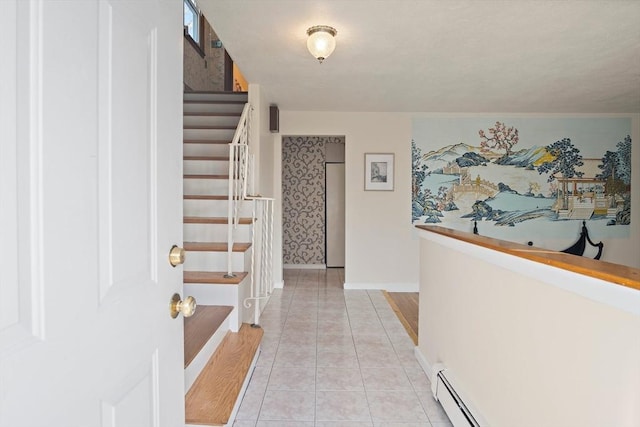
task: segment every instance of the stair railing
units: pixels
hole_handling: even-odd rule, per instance
[[[251,257],[250,296],[244,299],[244,307],[248,309],[253,306],[254,310],[254,325],[259,325],[259,321],[261,310],[260,302],[269,298],[272,293],[274,288],[273,273],[273,238],[274,216],[274,200],[276,199],[257,196],[248,196],[247,199],[253,201],[253,217],[255,221],[252,229],[251,240],[251,246],[252,250]]]
[[[227,241],[227,277],[234,277],[232,261],[234,238],[234,230],[238,227],[240,210],[243,201],[246,197],[247,189],[247,181],[251,112],[252,108],[248,102],[244,106],[240,119],[233,138],[229,146],[229,172],[228,195],[228,218]]]
[[[254,306],[254,325],[258,325],[261,311],[261,302],[268,298],[272,294],[274,286],[273,275],[273,244],[274,222],[274,199],[258,196],[247,196],[247,188],[250,180],[250,191],[255,192],[255,157],[250,153],[251,117],[252,108],[248,102],[244,107],[239,123],[229,148],[229,172],[227,270],[226,276],[234,277],[232,261],[234,238],[234,230],[238,227],[241,207],[244,200],[252,201],[251,258],[250,296],[244,299],[243,306],[248,309]]]

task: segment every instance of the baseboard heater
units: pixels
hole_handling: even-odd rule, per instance
[[[447,371],[443,365],[437,364],[433,368],[431,380],[431,386],[434,398],[439,401],[454,427],[485,427],[471,412],[458,393],[455,389],[447,375]]]

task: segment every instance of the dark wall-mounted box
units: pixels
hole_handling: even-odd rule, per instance
[[[269,107],[269,128],[271,132],[275,133],[279,132],[279,110],[277,106],[273,105]]]

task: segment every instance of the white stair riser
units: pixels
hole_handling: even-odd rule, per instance
[[[183,224],[183,235],[184,241],[193,242],[210,242],[214,241],[218,242],[222,241],[227,242],[227,225],[211,224]],[[237,242],[249,242],[251,238],[251,225],[238,225],[234,231],[234,240]]]
[[[235,129],[187,129],[183,129],[183,138],[189,140],[187,139],[202,140],[210,140],[231,141],[235,133]]]
[[[184,200],[183,215],[186,216],[204,216],[227,217],[229,204],[228,201],[214,200]],[[239,217],[252,217],[252,202],[245,201],[241,205],[239,211]]]
[[[197,304],[208,305],[224,305],[233,306],[234,310],[229,314],[229,327],[233,332],[237,332],[241,324],[240,310],[242,306],[240,299],[238,285],[225,285],[203,284],[186,284],[185,282],[183,291],[185,295],[193,296],[196,300]]]
[[[203,174],[228,175],[229,171],[229,164],[228,160],[185,160],[183,163],[183,168],[184,174]]]
[[[189,271],[227,271],[227,252],[221,252],[187,251],[185,258],[184,270]],[[241,272],[246,271],[250,268],[250,258],[251,250],[244,252],[232,252],[232,270]]]
[[[221,104],[215,103],[189,103],[183,103],[183,112],[194,113],[202,112],[207,113],[240,113],[243,111],[244,105],[243,103]]]
[[[184,115],[183,118],[183,125],[188,126],[230,126],[237,127],[240,117],[237,115],[226,116],[226,115],[219,116],[203,115]]]
[[[196,300],[197,304],[208,305],[227,305],[235,307],[229,317],[229,327],[233,332],[237,332],[242,323],[253,323],[253,307],[248,309],[244,307],[244,299],[250,295],[250,277],[248,276],[238,285],[195,284],[184,284],[184,294],[193,296]]]
[[[247,92],[231,92],[217,93],[195,92],[184,92],[183,99],[186,101],[196,100],[211,101],[232,101],[247,102],[248,96]]]
[[[238,320],[237,310],[235,308],[222,323],[216,331],[185,369],[185,394],[187,393],[213,354],[217,349],[229,330],[230,328],[230,317],[233,317],[234,325]],[[203,302],[196,299],[198,304],[203,304]]]
[[[229,155],[229,144],[207,144],[191,143],[187,143],[183,145],[183,156],[222,156],[228,159]]]
[[[197,305],[222,305],[233,306],[236,313],[234,317],[238,317],[235,309],[238,305],[239,294],[238,293],[238,285],[218,284],[199,284],[184,283],[184,294],[192,296],[196,299]],[[230,316],[233,314],[233,310]]]
[[[228,186],[228,179],[183,179],[183,188],[184,194],[191,195],[229,195]]]

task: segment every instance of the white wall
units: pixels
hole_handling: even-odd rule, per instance
[[[253,141],[258,141],[258,144],[254,145],[252,150],[256,156],[256,165],[255,192],[265,197],[273,197],[274,193],[274,182],[273,177],[274,173],[273,158],[273,135],[269,130],[269,110],[270,102],[268,98],[264,93],[260,85],[256,84],[249,84],[249,102],[254,107],[251,128]]]
[[[412,117],[469,117],[469,115],[412,113],[368,113],[280,111],[280,134],[275,134],[273,141],[274,193],[279,202],[281,198],[281,136],[304,135],[344,135],[346,139],[346,256],[345,277],[346,287],[397,290],[418,290],[418,240],[411,224],[410,209],[411,162],[410,143],[412,135],[411,124]],[[634,197],[632,201],[631,239],[605,239],[604,260],[640,268],[640,202],[640,197]],[[364,191],[364,152],[395,153],[395,192],[380,192]],[[633,188],[640,188],[640,115],[633,116],[632,146]],[[281,224],[277,224],[275,240],[275,266],[276,282],[282,281],[281,234]],[[564,247],[564,242],[556,243],[549,248],[557,249]],[[281,210],[276,213],[276,218],[281,218]],[[541,115],[528,115],[535,118]],[[276,209],[282,208],[276,203]]]
[[[426,232],[421,232],[420,314],[418,355],[429,374],[429,367],[441,362],[456,379],[456,388],[491,427],[561,426],[565,427],[600,426],[634,427],[640,425],[640,291],[580,275]]]
[[[274,197],[274,171],[280,171],[274,165],[273,152],[273,135],[269,130],[269,111],[270,101],[259,84],[249,84],[249,102],[253,108],[251,125],[251,151],[255,157],[253,178],[250,179],[248,191],[254,194],[258,194],[264,197]],[[274,284],[280,288],[282,283],[281,260],[281,244],[279,240],[274,242],[275,251],[274,256]],[[261,236],[259,232],[254,243],[259,248]],[[256,260],[260,259],[260,253],[256,253]],[[275,234],[274,238],[280,239],[280,235]],[[279,216],[275,216],[273,220],[278,221]],[[256,271],[257,276],[260,271]]]
[[[346,232],[345,236],[346,248],[345,286],[351,288],[417,290],[418,276],[418,248],[410,217],[410,187],[411,169],[409,144],[411,137],[411,118],[405,114],[301,112],[280,111],[280,136],[307,135],[345,135]],[[395,191],[364,191],[364,152],[395,153]],[[274,157],[276,166],[280,164],[282,149],[279,135],[274,142]],[[276,192],[281,191],[281,176],[276,174]]]

